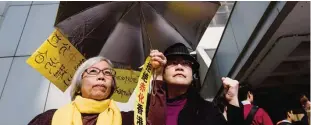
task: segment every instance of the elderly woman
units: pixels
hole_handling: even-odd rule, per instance
[[[114,101],[110,98],[113,93],[116,86],[115,77],[116,72],[112,69],[113,67],[112,63],[108,59],[98,56],[100,57],[94,57],[87,60],[78,68],[72,80],[71,85],[72,89],[71,92],[72,102],[56,110],[56,109],[49,110],[37,116],[32,120],[30,121],[29,125],[96,125],[102,124],[109,125],[121,125],[122,123],[121,114]]]

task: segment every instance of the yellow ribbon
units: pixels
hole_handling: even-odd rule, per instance
[[[146,125],[146,110],[147,98],[149,90],[150,84],[150,80],[152,73],[151,71],[152,67],[150,63],[150,57],[148,57],[145,62],[142,70],[139,77],[138,82],[138,83],[135,90],[136,96],[134,111],[134,124],[137,125]]]

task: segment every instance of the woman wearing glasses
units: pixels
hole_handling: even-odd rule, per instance
[[[77,70],[72,80],[71,85],[72,88],[71,92],[72,102],[58,109],[50,110],[36,116],[29,124],[32,125],[94,125],[98,124],[113,125],[121,125],[122,123],[121,115],[120,111],[113,100],[110,99],[116,87],[115,76],[116,72],[113,70],[113,66],[111,62],[107,59],[103,57],[93,57],[84,62]]]

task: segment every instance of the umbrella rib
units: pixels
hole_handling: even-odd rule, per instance
[[[135,2],[133,3],[128,7],[130,9],[126,9],[126,10],[122,15],[120,19],[119,18],[118,22],[125,16],[130,12],[128,11],[130,11],[135,7],[133,6],[137,4],[137,2]]]
[[[175,25],[172,24],[174,23],[172,23],[168,20],[162,16],[159,16],[166,21],[168,24],[169,22],[169,26],[170,25],[174,28],[176,32],[178,32],[183,39],[187,41],[188,44],[191,44],[190,46],[193,47],[191,42],[190,40],[190,43],[188,39],[187,39],[182,35],[181,34],[179,30],[177,29]],[[161,15],[153,6],[148,3],[147,5],[151,7],[149,8],[152,8],[153,11],[160,15]]]
[[[81,36],[79,37],[82,38],[78,43],[77,41],[77,45],[81,44],[86,37],[88,37],[88,35],[94,31],[98,25],[102,24],[105,20],[104,20],[101,22],[88,33],[85,35],[83,34],[85,34],[86,26],[85,26],[88,21],[93,19],[95,17],[96,17],[96,16],[89,18],[85,21],[86,22],[79,25],[78,25],[74,28],[75,29],[71,31],[74,31],[78,32],[76,35],[76,36],[73,37]],[[75,30],[81,27],[83,24],[83,31],[85,32],[79,32],[78,31],[80,30]],[[94,5],[93,7],[88,8],[88,9],[92,8],[96,6],[98,6],[101,4],[96,4],[98,5]],[[87,10],[87,9],[84,10],[80,12],[83,12]],[[75,15],[77,15],[76,13]]]
[[[144,13],[142,9],[142,6],[140,6],[142,17],[142,21],[144,26],[146,26],[145,18]],[[153,49],[152,45],[148,32],[145,30],[147,36],[150,46],[151,49]],[[141,29],[142,27],[142,32],[143,32],[144,28],[142,26]],[[143,33],[142,33],[142,34],[143,34]]]
[[[123,20],[123,16],[124,18],[135,6],[136,4],[137,6],[138,2],[135,2],[131,4],[126,10],[118,21],[119,22],[122,18]],[[132,65],[129,65],[128,69],[132,70]],[[129,61],[132,62],[131,57]],[[112,31],[110,33],[114,31],[112,29]],[[114,30],[116,28],[115,26]],[[129,8],[129,9],[128,10],[128,8]]]
[[[70,16],[63,20],[71,19],[70,18],[83,12],[87,10],[96,6],[100,5],[101,3],[94,5],[80,11]],[[66,2],[68,2],[67,0]]]
[[[125,10],[128,10],[124,12],[117,22],[119,22],[126,14],[127,16],[127,14],[133,7],[133,2],[132,5],[129,6],[132,8],[128,9]],[[86,37],[94,31],[98,26],[102,24],[105,20],[102,20],[99,24],[90,31],[86,36]]]
[[[95,28],[92,28],[90,32],[85,35],[82,35],[82,36],[81,39],[82,37],[81,41],[82,41],[87,37],[100,25],[107,20],[105,19],[103,20],[96,26],[93,27]],[[125,11],[117,22],[118,22],[130,11],[133,7],[133,3],[128,7],[132,7],[129,9],[125,9],[128,11]],[[82,25],[84,24],[80,24],[80,26]],[[91,19],[90,17],[89,21]],[[81,42],[77,43],[80,44],[80,43]],[[85,30],[85,27],[84,28]]]
[[[77,13],[72,16],[69,17],[64,20],[66,20],[81,13],[87,11],[87,10],[95,7],[100,5],[101,3],[94,5],[89,7],[85,9],[80,11],[80,12]],[[84,24],[79,24],[81,25],[77,25],[74,29],[74,30],[71,31],[76,31],[76,29],[77,29],[82,25]],[[94,18],[92,18],[87,19],[90,20]],[[110,3],[110,2],[109,1],[109,3]]]
[[[130,9],[125,9],[128,10],[124,12],[117,22],[119,22],[124,16],[128,14],[128,12],[133,8],[133,4],[134,4],[133,2],[131,6],[130,4]],[[102,20],[99,24],[90,31],[86,36],[86,37],[94,31],[98,26],[102,24],[105,20]],[[111,32],[110,31],[110,33],[111,33]]]

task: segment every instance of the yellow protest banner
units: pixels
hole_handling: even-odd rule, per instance
[[[113,95],[112,96],[113,99],[119,102],[124,102],[124,103],[128,101],[134,90],[137,84],[138,80],[138,79],[140,72],[131,70],[121,69],[115,69],[117,68],[113,69],[116,71],[116,80],[117,86],[115,91]]]
[[[63,34],[56,29],[48,38],[31,56],[26,62],[33,68],[44,76],[63,92],[68,88],[71,83],[71,80],[75,72],[80,65],[85,61],[85,57],[75,48]],[[115,69],[117,73],[116,78],[117,87],[115,92],[112,96],[113,99],[120,102],[127,102],[136,87],[139,75],[140,72],[131,70],[121,69]]]
[[[85,58],[81,54],[68,40],[62,33],[57,30],[54,30],[54,31],[48,38],[31,56],[27,61],[27,63],[31,66],[48,79],[57,86],[60,90],[65,91],[68,87],[75,72],[79,65],[84,62]]]
[[[152,75],[152,71],[151,73],[152,67],[150,63],[150,57],[148,57],[145,62],[142,70],[139,77],[137,86],[135,90],[136,95],[134,111],[134,124],[137,125],[146,125],[146,107],[148,95],[150,84],[150,79]]]

